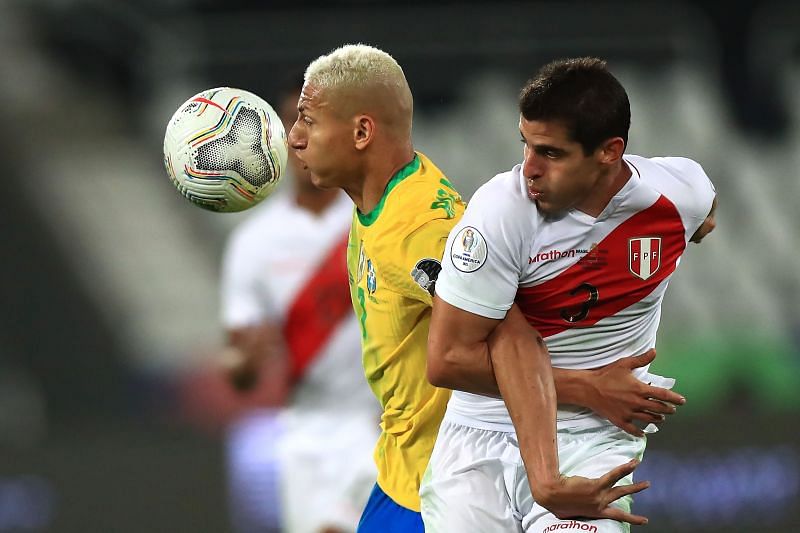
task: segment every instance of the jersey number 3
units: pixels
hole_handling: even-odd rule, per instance
[[[599,291],[595,286],[584,282],[573,289],[569,294],[574,296],[581,292],[586,291],[588,298],[580,304],[582,306],[576,311],[576,307],[561,309],[560,314],[563,319],[570,323],[574,323],[579,322],[587,318],[591,308],[596,305],[599,299]]]

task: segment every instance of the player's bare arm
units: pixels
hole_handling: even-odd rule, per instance
[[[240,391],[250,391],[263,379],[269,379],[269,398],[265,400],[272,405],[282,405],[288,393],[288,366],[283,345],[282,335],[279,327],[271,322],[265,321],[257,325],[228,330],[228,343],[223,360],[223,364],[228,378],[233,387]]]
[[[533,493],[537,500],[550,498],[551,487],[557,487],[560,479],[555,433],[556,399],[548,353],[542,342],[540,349],[530,354],[504,353],[496,372],[497,384],[517,429],[520,447],[533,452],[524,458]],[[436,298],[431,321],[428,349],[429,357],[429,378],[437,384],[442,366],[435,363],[449,359],[457,369],[460,362],[479,361],[489,362],[490,358],[488,340],[501,321],[484,317],[462,310]],[[516,367],[527,364],[531,367],[529,372],[518,372]],[[459,358],[455,354],[468,351],[473,357]],[[468,370],[461,372],[461,378],[468,378],[472,373]]]
[[[685,398],[669,389],[647,385],[633,376],[633,369],[651,364],[655,356],[655,350],[642,355],[627,357],[599,369],[583,370],[552,369],[558,402],[584,406],[603,416],[622,429],[636,436],[645,434],[634,422],[661,423],[666,415],[674,414],[677,406],[685,404]],[[499,398],[500,394],[490,353],[499,350],[497,345],[506,335],[539,336],[527,323],[509,328],[505,321],[490,321],[497,323],[493,333],[488,339],[473,340],[471,335],[484,319],[470,313],[455,313],[458,309],[437,297],[434,301],[434,310],[429,334],[428,355],[428,379],[436,386]],[[452,315],[460,316],[463,323],[459,328],[449,325],[444,318]],[[458,335],[470,335],[468,340]]]
[[[432,318],[428,336],[427,375],[430,382],[434,386],[500,398],[500,393],[492,367],[487,339],[501,321],[482,317],[459,309],[434,295]]]
[[[632,472],[638,464],[632,462],[618,467],[601,478],[564,477],[559,472],[555,433],[556,428],[555,415],[556,399],[549,354],[540,335],[530,335],[531,329],[518,309],[512,308],[504,321],[482,317],[457,308],[437,298],[434,305],[429,338],[429,376],[435,384],[438,378],[447,378],[439,373],[449,366],[439,364],[449,359],[455,363],[452,367],[461,370],[459,378],[469,380],[471,368],[464,360],[482,361],[493,369],[497,387],[503,398],[515,427],[532,492],[536,501],[561,518],[580,516],[610,518],[636,524],[646,523],[647,519],[609,506],[615,499],[646,489],[649,485],[646,481],[623,487],[614,487],[615,483]],[[458,358],[456,353],[470,353],[472,358]],[[497,349],[489,350],[490,338]],[[478,380],[471,383],[486,384]]]
[[[544,460],[540,433],[547,427],[553,427],[552,439],[555,447],[555,416],[548,411],[548,417],[552,415],[552,426],[531,408],[530,399],[531,394],[541,394],[550,378],[550,357],[543,339],[530,325],[516,306],[512,306],[503,323],[502,331],[497,327],[493,334],[494,340],[491,353],[491,361],[503,397],[514,425],[532,492],[535,500],[560,518],[583,517],[607,518],[639,525],[647,523],[646,517],[625,512],[609,505],[621,497],[639,492],[649,487],[649,482],[643,481],[631,485],[615,487],[616,483],[634,471],[638,464],[638,460],[621,465],[597,479],[574,476],[569,477],[560,475],[555,483],[532,477],[531,465],[537,465]]]

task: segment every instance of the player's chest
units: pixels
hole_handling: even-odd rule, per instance
[[[253,267],[257,269],[258,274],[256,281],[259,288],[272,303],[282,309],[287,308],[312,274],[318,258],[310,256],[302,250],[294,250],[293,249],[275,249],[271,254],[264,254],[259,262]]]
[[[531,241],[530,252],[523,270],[516,300],[525,315],[547,336],[564,328],[589,326],[601,319],[615,315],[624,309],[636,309],[636,313],[646,314],[655,308],[685,248],[685,230],[680,218],[670,204],[657,202],[651,209],[593,224],[565,224],[561,222],[541,225],[535,239]]]
[[[348,246],[347,256],[348,274],[348,279],[352,290],[357,291],[360,299],[368,299],[375,303],[377,302],[376,295],[379,285],[383,287],[384,283],[379,283],[379,273],[380,269],[377,266],[372,248],[360,235],[351,233],[351,237]]]
[[[251,268],[257,272],[257,282],[273,302],[286,308],[303,289],[314,279],[319,277],[320,273],[329,271],[335,267],[336,255],[337,250],[343,250],[344,245],[342,231],[336,233],[330,230],[322,231],[304,231],[296,230],[291,237],[259,244],[259,254]]]
[[[662,268],[676,262],[685,248],[685,235],[683,223],[677,212],[667,200],[663,199],[643,210],[622,210],[602,221],[595,222],[587,217],[577,215],[556,221],[540,223],[529,240],[525,262],[522,266],[520,285],[524,287],[542,284],[561,277],[582,279],[591,278],[601,282],[614,280],[618,282],[639,280],[644,281],[658,275]]]

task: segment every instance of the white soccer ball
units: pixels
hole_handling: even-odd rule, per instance
[[[212,211],[231,212],[240,211],[253,206],[270,195],[278,183],[286,168],[288,148],[286,133],[279,116],[267,102],[252,93],[239,89],[223,87],[204,91],[192,97],[179,107],[167,125],[164,142],[164,162],[168,175],[180,193],[196,205]]]

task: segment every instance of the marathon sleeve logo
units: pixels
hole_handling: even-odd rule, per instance
[[[433,297],[435,290],[435,283],[441,270],[441,264],[438,260],[430,258],[419,260],[411,272],[411,275],[413,279],[422,289],[427,291]]]
[[[645,281],[660,269],[661,249],[661,237],[641,237],[629,239],[629,269],[633,275]]]
[[[456,269],[462,272],[469,273],[476,271],[481,268],[486,261],[488,254],[488,250],[486,242],[483,236],[476,228],[467,226],[459,231],[455,237],[451,246],[450,254],[451,260]]]

